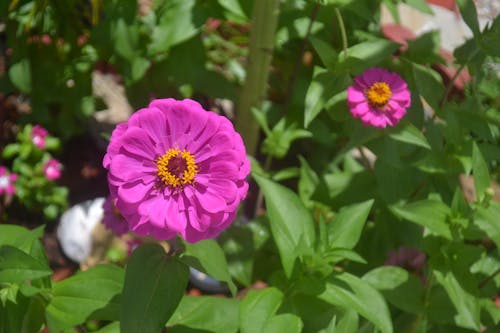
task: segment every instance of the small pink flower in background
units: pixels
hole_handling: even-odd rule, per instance
[[[143,236],[151,235],[157,239],[169,239],[178,234],[189,242],[193,242],[217,236],[234,221],[239,203],[245,198],[248,188],[246,178],[250,171],[250,164],[241,138],[227,118],[205,110],[195,101],[188,99],[180,101],[172,99],[152,100],[149,106],[134,113],[128,121],[117,126],[112,134],[103,165],[109,170],[108,179],[111,195],[115,200],[116,206],[127,221],[131,231]]]
[[[17,179],[17,174],[13,173],[9,173],[6,167],[2,166],[0,166],[0,195],[6,193],[10,195],[14,194],[15,192],[15,188],[14,184]]]
[[[44,128],[39,125],[34,125],[31,131],[31,137],[32,143],[36,146],[41,149],[45,149],[45,140],[48,135],[48,131]]]
[[[58,160],[51,158],[43,165],[43,170],[45,177],[49,180],[55,180],[60,178],[62,170],[62,165]]]
[[[348,88],[347,93],[348,104],[351,112],[354,117],[360,118],[365,125],[383,128],[387,126],[395,126],[406,113],[406,109],[411,105],[411,96],[406,83],[399,75],[380,68],[373,68],[366,71],[360,76],[354,78],[354,84]]]
[[[386,265],[402,267],[412,273],[421,273],[424,267],[426,261],[426,257],[424,253],[416,248],[405,246],[401,246],[396,250],[388,252],[388,257],[384,264]]]
[[[129,228],[127,223],[118,210],[113,202],[113,198],[109,195],[104,202],[103,206],[104,212],[102,223],[109,229],[113,231],[117,236],[121,236],[129,231]]]

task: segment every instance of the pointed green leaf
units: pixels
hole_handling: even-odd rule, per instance
[[[222,281],[227,283],[233,295],[236,293],[236,287],[232,280],[228,269],[228,265],[223,250],[216,241],[212,239],[208,239],[194,243],[185,243],[186,251],[181,258],[181,261],[204,273],[217,280]]]
[[[269,319],[274,316],[281,304],[283,299],[283,293],[277,289],[272,287],[267,289],[249,291],[240,304],[239,313],[239,320],[241,333],[261,332]]]
[[[312,37],[308,37],[311,43],[318,54],[325,67],[330,70],[334,71],[338,56],[336,52],[332,46],[319,39]]]
[[[351,249],[355,247],[361,235],[365,223],[374,201],[373,199],[364,202],[351,205],[342,209],[332,222],[327,225],[329,237],[330,247],[335,248],[340,248]]]
[[[312,217],[294,192],[285,187],[254,173],[254,177],[264,194],[266,202],[267,212],[270,222],[271,230],[279,251],[282,263],[287,277],[291,275],[296,258],[303,255],[312,253],[313,247],[315,244],[315,232]]]
[[[288,313],[284,313],[286,314],[281,314],[273,317],[268,320],[262,330],[258,332],[267,333],[283,332],[292,333],[298,333],[302,332],[303,324],[301,319],[296,315]],[[257,332],[255,331],[249,331],[252,332]]]
[[[202,332],[235,333],[238,331],[238,310],[239,300],[232,298],[224,298],[209,296],[184,296],[175,312],[167,323],[168,333]]]
[[[56,284],[52,290],[53,297],[47,308],[47,318],[51,331],[55,332],[84,323],[92,314],[96,314],[96,319],[117,320],[119,315],[119,303],[118,298],[123,286],[124,270],[116,266],[110,265],[98,265],[86,271],[81,272]],[[98,310],[104,310],[100,315],[97,315]]]
[[[391,210],[398,216],[414,223],[420,224],[428,229],[433,233],[448,239],[451,239],[451,232],[447,220],[451,212],[450,208],[447,205],[440,201],[431,199],[427,199],[401,206],[392,206]]]
[[[474,141],[472,152],[472,167],[477,198],[479,202],[484,198],[486,189],[490,186],[490,178],[487,164],[479,148]]]
[[[371,285],[378,290],[390,290],[395,288],[399,286],[408,280],[410,274],[406,270],[399,267],[393,266],[383,266],[374,269],[366,273],[362,278],[363,280],[368,282]]]
[[[400,122],[399,126],[396,126],[392,131],[391,129],[390,137],[395,140],[402,142],[407,143],[425,148],[430,150],[431,148],[430,144],[420,130],[417,129],[414,125],[407,121],[404,120]]]
[[[477,206],[476,210],[474,214],[474,223],[482,230],[494,241],[498,248],[500,248],[500,204],[496,202],[492,201],[488,207]]]
[[[323,300],[334,305],[341,307],[347,310],[353,309],[375,325],[382,333],[393,333],[392,323],[388,307],[384,299],[380,293],[366,282],[353,275],[346,273],[342,273],[331,278],[326,284],[326,288],[318,297]]]
[[[122,298],[122,304],[120,320],[121,333],[141,333],[160,332],[177,307],[182,298],[187,285],[189,273],[188,266],[181,262],[175,257],[168,256],[162,247],[156,244],[147,244],[136,249],[130,258],[127,267]]]
[[[478,17],[475,5],[473,0],[456,0],[457,4],[460,10],[461,15],[468,27],[472,30],[473,34],[477,37],[480,33]]]
[[[441,100],[443,97],[445,92],[443,83],[441,78],[438,73],[430,68],[414,63],[413,66],[413,74],[418,90],[420,94],[434,110],[439,110]]]
[[[434,273],[437,280],[445,289],[458,313],[455,317],[456,324],[462,327],[472,329],[478,332],[481,328],[480,315],[481,308],[477,296],[471,294],[461,286],[459,282],[451,272],[447,272],[443,273],[434,269]]]
[[[6,245],[0,247],[0,283],[8,283],[21,282],[51,275],[52,272],[46,263],[41,262],[15,247]]]

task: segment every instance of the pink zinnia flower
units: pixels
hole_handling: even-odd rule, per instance
[[[104,214],[102,222],[106,227],[114,232],[117,236],[121,236],[129,231],[128,225],[127,223],[116,207],[111,196],[108,196],[104,202],[103,205]]]
[[[34,125],[31,131],[31,140],[34,145],[41,149],[45,149],[45,140],[48,135],[48,131],[44,128],[38,125]]]
[[[172,99],[152,100],[149,106],[136,112],[128,121],[117,126],[112,134],[103,165],[109,170],[108,177],[110,192],[115,201],[117,207],[128,223],[130,230],[140,235],[151,235],[158,239],[169,239],[178,234],[189,242],[215,237],[232,223],[235,218],[238,205],[247,194],[248,186],[246,178],[250,171],[250,164],[241,138],[227,118],[205,110],[195,101],[188,99],[180,101]]]
[[[354,84],[347,89],[347,98],[350,109],[353,116],[360,118],[365,125],[383,128],[396,125],[405,114],[407,109],[411,103],[411,96],[406,83],[399,75],[379,68],[373,68],[366,71],[360,76],[354,78]]]
[[[13,173],[9,173],[6,167],[2,166],[0,166],[0,195],[6,193],[10,195],[14,194],[15,190],[15,188],[14,184],[17,179],[17,174]]]
[[[51,158],[43,165],[43,170],[45,177],[49,180],[55,180],[60,178],[62,170],[62,165],[58,160]]]

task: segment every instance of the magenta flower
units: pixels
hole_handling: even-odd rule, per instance
[[[45,177],[49,180],[55,180],[60,178],[62,170],[62,164],[57,160],[52,158],[43,164],[43,170]]]
[[[0,195],[6,193],[10,195],[14,194],[15,192],[15,188],[14,184],[17,179],[17,174],[13,173],[9,173],[6,167],[2,166],[0,166]]]
[[[388,125],[394,127],[405,114],[407,109],[411,103],[411,96],[406,83],[399,75],[379,68],[373,68],[366,71],[360,76],[354,78],[354,84],[347,89],[347,99],[351,112],[354,117],[360,118],[365,125],[384,128]]]
[[[230,121],[226,118],[205,110],[195,101],[187,99],[180,101],[172,99],[152,100],[148,107],[138,111],[125,123],[118,125],[113,132],[103,163],[104,167],[109,170],[108,179],[111,194],[115,201],[117,207],[128,223],[130,230],[140,235],[151,235],[158,239],[169,239],[178,234],[189,242],[215,237],[232,223],[235,218],[238,205],[247,194],[248,186],[246,178],[250,171],[250,166],[241,137],[234,129]]]
[[[111,196],[108,196],[104,202],[103,205],[104,214],[102,222],[108,229],[113,231],[117,236],[121,236],[129,231],[128,225],[127,223],[116,207]]]
[[[48,135],[48,131],[44,128],[39,125],[34,125],[31,131],[31,140],[34,145],[41,149],[45,149],[45,140]]]

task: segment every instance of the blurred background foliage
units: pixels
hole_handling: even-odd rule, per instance
[[[261,129],[260,149],[252,152],[253,172],[261,188],[249,193],[259,205],[264,195],[268,211],[258,218],[249,213],[250,223],[230,229],[218,239],[228,258],[228,271],[238,284],[245,287],[260,279],[287,293],[268,291],[282,312],[299,316],[305,331],[352,332],[400,332],[469,332],[488,327],[488,332],[497,332],[500,312],[493,302],[500,289],[500,247],[498,188],[500,177],[500,81],[499,76],[500,42],[500,17],[496,17],[487,27],[480,29],[473,1],[457,1],[458,7],[473,36],[454,51],[454,61],[441,56],[439,34],[430,31],[407,43],[407,48],[383,37],[380,7],[383,3],[398,22],[397,4],[404,3],[426,14],[431,10],[424,0],[281,0],[275,40],[269,82],[263,102],[250,110]],[[5,55],[7,72],[0,74],[0,90],[7,94],[18,94],[29,100],[32,111],[20,120],[40,123],[65,140],[86,130],[86,119],[106,106],[93,94],[92,71],[112,74],[123,87],[134,110],[147,104],[151,98],[191,97],[210,107],[219,99],[235,101],[235,115],[238,119],[238,102],[246,77],[254,1],[222,0],[163,0],[149,1],[123,0],[13,0],[0,3],[0,16],[3,21],[0,48]],[[376,65],[398,73],[407,81],[413,101],[404,120],[396,127],[382,130],[365,127],[350,115],[345,92],[353,77]],[[423,251],[428,258],[422,270],[406,272],[383,266],[390,252],[404,245]],[[213,323],[212,312],[203,313],[189,324],[176,311],[170,324],[200,328]],[[471,74],[463,90],[455,88],[456,77],[443,76],[442,66]],[[276,231],[276,225],[284,226],[295,237],[292,248],[283,248],[283,235]],[[309,223],[317,241],[308,249],[301,236]],[[390,321],[384,311],[371,313],[386,301],[390,304]],[[281,200],[284,196],[300,213],[296,217]],[[188,296],[178,311],[188,311],[193,305]],[[342,229],[349,230],[344,240],[335,239]],[[358,313],[369,320],[358,324]],[[233,323],[237,314],[224,319]],[[296,193],[278,186],[278,181]],[[376,158],[366,157],[368,149]],[[240,311],[251,310],[243,304]]]

